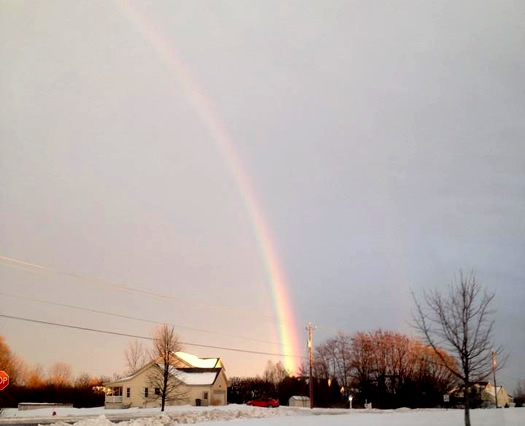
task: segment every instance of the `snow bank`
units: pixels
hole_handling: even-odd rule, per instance
[[[284,407],[274,408],[264,408],[241,405],[231,404],[227,406],[215,407],[173,406],[168,406],[163,414],[158,408],[105,409],[101,407],[80,409],[72,408],[51,409],[47,408],[27,411],[20,411],[16,409],[5,409],[1,414],[0,425],[3,419],[28,418],[35,420],[57,420],[57,425],[66,422],[74,422],[79,426],[104,426],[110,424],[111,420],[121,422],[122,426],[131,425],[135,426],[148,425],[160,425],[168,423],[182,423],[189,424],[207,421],[229,420],[248,418],[260,418],[290,416],[301,416],[301,410],[305,413],[309,413],[308,409]],[[51,416],[53,411],[57,413],[56,417]],[[101,423],[103,418],[110,423]],[[140,420],[136,425],[133,420]],[[78,417],[84,418],[79,422]]]
[[[304,426],[463,426],[463,410],[424,409],[414,410],[403,408],[397,410],[315,409],[290,407],[268,408],[253,407],[232,404],[224,407],[198,407],[186,406],[170,407],[162,414],[158,408],[118,410],[106,410],[102,407],[93,409],[65,409],[51,426],[68,426],[72,423],[76,426],[115,426],[118,422],[118,426],[162,426],[176,424],[191,424],[198,423],[202,426],[294,426],[298,424]],[[477,426],[525,426],[525,408],[512,408],[510,409],[483,409],[471,411],[472,425]],[[10,410],[5,410],[0,421],[0,425],[5,422],[13,422],[13,417],[22,417],[17,421],[22,422],[27,412],[18,412],[18,416],[10,416],[11,420],[6,417]],[[52,419],[47,412],[45,417],[33,420],[47,422]]]
[[[87,408],[83,408],[81,409],[69,407],[50,407],[31,410],[26,410],[20,411],[16,408],[7,408],[2,411],[0,417],[4,418],[5,417],[28,417],[32,418],[37,417],[47,417],[52,415],[53,411],[56,411],[58,416],[96,416],[108,414],[122,414],[123,412],[128,413],[141,413],[154,415],[159,410],[155,409],[151,409],[149,414],[146,409],[133,408],[128,410],[114,409],[106,409],[103,407]]]

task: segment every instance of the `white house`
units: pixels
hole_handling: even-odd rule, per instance
[[[228,384],[226,374],[220,358],[199,358],[193,355],[182,352],[173,353],[173,368],[171,373],[179,383],[177,390],[177,397],[167,395],[166,405],[227,405],[227,390]],[[155,388],[151,383],[150,377],[155,368],[155,360],[144,366],[133,375],[105,384],[106,391],[105,408],[151,407],[160,406],[160,388]]]
[[[483,401],[485,406],[496,406],[496,395],[497,393],[498,406],[501,407],[510,406],[514,406],[513,397],[507,393],[503,386],[498,386],[496,391],[494,387],[490,382],[485,383],[487,384],[482,384],[481,389],[481,397]]]
[[[471,389],[475,394],[479,395],[480,405],[483,407],[491,407],[495,406],[496,400],[496,395],[497,393],[498,407],[513,407],[515,404],[512,395],[508,394],[503,386],[498,386],[496,391],[491,382],[479,382],[472,384]],[[461,402],[464,398],[464,386],[459,386],[449,391],[449,395],[452,395]]]

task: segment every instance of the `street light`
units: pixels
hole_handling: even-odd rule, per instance
[[[351,394],[348,398],[349,402],[349,408],[352,409],[352,401],[353,397]]]

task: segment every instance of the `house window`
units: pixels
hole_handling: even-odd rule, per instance
[[[116,396],[122,396],[122,387],[115,387],[111,388],[111,395]]]
[[[148,388],[146,388],[148,387],[144,388],[144,397],[147,398],[148,398]]]
[[[161,391],[160,388],[156,387],[155,390],[155,395],[161,395]]]
[[[208,392],[203,392],[203,400],[208,400]]]
[[[130,388],[128,388],[130,387],[126,388],[126,397],[129,398],[130,398]]]

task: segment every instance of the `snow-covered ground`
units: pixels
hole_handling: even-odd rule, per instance
[[[307,409],[302,408],[280,407],[275,409],[252,407],[241,405],[229,405],[224,407],[167,407],[166,413],[160,413],[159,409],[106,410],[102,407],[87,409],[61,408],[57,409],[57,417],[53,418],[49,408],[27,411],[19,411],[15,409],[7,409],[2,412],[0,423],[13,423],[17,421],[37,420],[48,423],[50,419],[55,420],[54,426],[63,426],[67,423],[73,423],[77,426],[112,426],[118,422],[120,426],[160,426],[172,424],[189,424],[198,423],[202,426],[290,426],[298,424],[308,426],[463,426],[463,410],[424,409],[418,410],[403,409],[393,410],[363,410]],[[471,417],[473,426],[525,426],[525,408],[511,408],[509,409],[494,409],[472,410]]]

